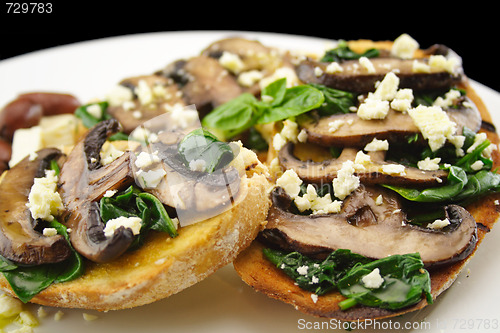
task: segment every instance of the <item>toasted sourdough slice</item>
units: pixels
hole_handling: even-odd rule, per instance
[[[425,299],[413,306],[395,311],[359,305],[344,311],[339,308],[338,303],[345,299],[337,290],[319,297],[314,303],[311,293],[298,287],[291,278],[286,275],[263,256],[262,250],[265,246],[256,240],[251,246],[241,253],[233,263],[234,268],[243,281],[256,290],[270,297],[284,302],[293,306],[301,312],[318,317],[334,318],[348,321],[372,319],[380,319],[393,317],[421,309],[428,305]],[[468,257],[461,261],[436,269],[430,270],[431,282],[431,293],[434,299],[444,291],[449,288],[470,259],[485,236],[489,232],[500,215],[500,207],[494,202],[500,199],[500,194],[496,193],[483,198],[466,207],[476,220],[478,240],[474,249]],[[491,116],[480,98],[467,81],[461,88],[465,89],[468,97],[473,101],[479,110],[482,118],[482,125],[480,131],[485,133],[492,144],[498,145],[499,141]],[[494,169],[500,165],[500,156],[497,149],[492,154]],[[367,43],[365,40],[359,43]]]
[[[171,238],[165,233],[151,232],[143,246],[136,250],[128,252],[112,262],[103,264],[87,262],[85,274],[77,279],[68,282],[53,284],[33,298],[30,302],[48,306],[71,308],[93,309],[101,311],[124,309],[144,305],[167,297],[193,285],[202,280],[220,268],[232,262],[239,252],[248,247],[265,224],[270,201],[266,199],[270,187],[267,168],[257,160],[256,155],[245,149],[235,160],[235,165],[240,171],[242,166],[245,173],[241,177],[240,191],[232,207],[219,215],[191,225],[179,228],[177,237]],[[15,296],[4,276],[0,276],[0,288],[9,294]]]

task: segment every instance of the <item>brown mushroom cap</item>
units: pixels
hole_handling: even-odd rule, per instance
[[[387,73],[392,71],[397,70],[401,88],[410,88],[414,90],[434,90],[447,89],[460,83],[463,76],[459,73],[455,75],[443,70],[436,70],[432,69],[427,73],[415,73],[412,69],[414,59],[388,58],[373,58],[369,60],[373,65],[375,72],[370,72],[361,68],[358,60],[349,60],[338,63],[344,71],[333,73],[328,73],[327,66],[331,63],[320,62],[309,59],[304,60],[297,65],[296,70],[298,76],[300,80],[306,83],[312,83],[321,84],[333,88],[358,93],[363,93],[371,91],[377,82],[382,80]],[[418,61],[426,62],[425,58]],[[318,75],[318,69],[320,69],[320,75]]]
[[[71,253],[71,249],[62,235],[45,236],[34,230],[36,222],[32,219],[30,211],[26,205],[30,191],[36,177],[44,177],[45,168],[51,160],[58,160],[63,154],[57,149],[48,148],[37,151],[37,158],[32,162],[28,156],[10,169],[0,184],[0,254],[5,258],[24,265],[35,265],[60,262],[68,258]]]
[[[303,216],[291,213],[286,206],[291,204],[291,200],[279,187],[273,191],[273,204],[268,217],[268,224],[262,235],[264,240],[275,244],[286,250],[296,250],[304,254],[313,256],[324,255],[336,249],[347,249],[370,258],[378,259],[394,254],[419,253],[424,263],[429,266],[457,261],[466,257],[474,247],[477,240],[475,219],[463,208],[456,205],[445,206],[445,213],[451,224],[441,230],[418,227],[407,222],[399,197],[395,194],[382,188],[361,186],[343,202],[342,212],[336,214]],[[377,205],[374,201],[381,194],[383,198],[383,204]]]
[[[392,164],[391,161],[384,161],[385,151],[378,151],[376,152],[367,152],[371,159],[371,163],[356,171],[355,175],[359,177],[361,182],[365,184],[382,184],[412,186],[439,186],[446,178],[448,173],[444,170],[426,171],[413,167],[405,167],[405,174],[388,174],[382,172],[382,166]],[[337,172],[342,168],[342,164],[346,161],[354,161],[357,153],[359,150],[355,148],[344,148],[338,158],[332,158],[319,162],[315,162],[310,160],[304,161],[297,158],[294,154],[294,144],[289,142],[279,151],[278,156],[280,164],[286,169],[293,169],[302,180],[312,183],[321,183],[330,182],[337,176]]]
[[[390,109],[387,115],[384,119],[372,119],[368,120],[359,118],[356,113],[340,114],[317,118],[311,116],[302,118],[300,126],[304,128],[307,134],[308,142],[314,143],[325,146],[339,146],[362,147],[369,143],[375,138],[382,140],[396,141],[404,139],[409,135],[415,134],[420,132],[408,114]],[[457,134],[461,133],[464,126],[475,132],[479,130],[481,126],[481,117],[476,107],[471,103],[469,107],[463,107],[446,109],[445,111],[450,119],[457,124]],[[343,125],[333,132],[330,129],[330,123],[338,120],[344,121]]]
[[[63,215],[63,222],[71,229],[70,240],[76,250],[85,257],[96,262],[108,262],[119,256],[128,249],[134,238],[130,229],[118,228],[112,236],[108,238],[104,236],[104,225],[101,221],[97,201],[109,190],[120,190],[134,182],[130,165],[130,152],[126,151],[123,155],[111,163],[104,166],[100,163],[100,150],[107,138],[120,130],[120,126],[116,119],[112,119],[101,122],[92,128],[86,136],[73,148],[61,170],[60,179],[61,186],[60,191],[63,202],[66,209]]]

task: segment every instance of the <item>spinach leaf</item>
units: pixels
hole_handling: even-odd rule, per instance
[[[142,243],[149,230],[153,230],[162,232],[166,232],[173,238],[177,236],[177,228],[175,224],[169,216],[163,204],[153,195],[142,191],[134,186],[130,186],[129,188],[111,197],[103,197],[100,201],[100,210],[101,218],[105,224],[108,221],[122,216],[127,217],[137,217],[141,218],[142,222],[140,233],[137,237],[132,248],[135,248]]]
[[[326,51],[320,61],[323,62],[339,62],[343,60],[356,60],[362,57],[372,58],[380,56],[380,51],[377,49],[370,49],[361,54],[355,52],[350,49],[346,41],[340,40],[336,48]]]
[[[330,291],[337,289],[348,299],[338,304],[343,311],[359,303],[369,306],[392,309],[399,309],[419,302],[425,293],[428,302],[432,304],[432,297],[430,293],[430,274],[425,270],[419,254],[394,255],[378,260],[372,260],[361,255],[353,253],[346,249],[339,249],[334,251],[324,260],[315,260],[296,252],[286,252],[265,247],[263,251],[264,256],[287,275],[294,280],[299,287],[318,295],[323,295]],[[384,280],[383,284],[378,288],[366,288],[362,281],[363,277],[371,272],[377,267]]]
[[[355,100],[356,98],[354,94],[350,92],[334,89],[323,85],[317,84],[309,84],[313,87],[319,90],[324,96],[324,102],[318,109],[319,113],[324,116],[329,115],[335,114],[342,113],[346,114],[351,112],[350,109],[351,107],[355,106],[356,101]]]
[[[462,190],[468,182],[468,178],[466,172],[461,168],[452,165],[449,169],[449,173],[447,179],[447,184],[443,186],[425,189],[413,188],[408,188],[389,185],[381,185],[387,188],[393,190],[398,193],[404,198],[411,201],[424,202],[444,202],[453,200]]]
[[[108,111],[107,111],[109,104],[107,101],[102,101],[100,102],[83,105],[79,107],[75,110],[75,116],[81,120],[83,125],[87,128],[91,128],[100,122],[112,118]],[[128,135],[122,132],[120,132],[111,136],[108,140],[110,141],[123,140],[127,140],[129,139]],[[97,105],[100,109],[100,117],[95,117],[97,116],[91,114],[88,110],[89,107],[94,107],[92,106]]]
[[[228,143],[220,141],[211,133],[205,129],[199,128],[187,134],[178,145],[178,150],[179,154],[183,160],[186,167],[190,168],[190,162],[198,160],[204,161],[204,165],[203,172],[211,173],[226,166],[233,160],[234,156],[232,149]]]
[[[53,283],[70,281],[80,276],[84,273],[85,267],[83,259],[74,249],[69,242],[69,238],[66,227],[55,220],[49,222],[48,226],[57,229],[58,233],[63,235],[70,245],[73,254],[68,259],[63,262],[54,264],[46,264],[34,266],[19,266],[11,262],[4,258],[0,258],[0,270],[20,300],[25,303],[32,299],[33,297]]]
[[[105,120],[112,118],[107,112],[108,104],[105,100],[101,102],[83,105],[79,107],[75,110],[75,116],[81,119],[82,122],[85,127],[90,128],[94,126],[98,123]],[[94,107],[96,104],[100,109],[100,117],[96,117],[96,116],[91,114],[88,110],[89,107]]]
[[[322,295],[336,288],[337,280],[358,263],[368,263],[370,260],[360,255],[352,253],[350,250],[344,250],[340,249],[333,252],[324,260],[315,260],[296,252],[287,253],[282,251],[267,248],[262,251],[266,258],[274,264],[297,283],[302,289],[310,291],[318,295]]]
[[[431,293],[430,278],[429,273],[425,270],[419,254],[394,255],[365,264],[359,264],[354,267],[342,278],[337,282],[337,286],[341,294],[349,299],[339,303],[340,309],[345,310],[359,303],[368,306],[377,307],[394,310],[406,307],[419,302],[424,293],[429,304],[433,302]],[[370,273],[375,269],[379,269],[380,274],[384,281],[380,287],[376,288],[368,288],[363,282],[363,277]]]

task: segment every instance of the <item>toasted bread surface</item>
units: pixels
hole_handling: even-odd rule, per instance
[[[287,276],[263,256],[262,250],[265,246],[256,240],[251,246],[241,253],[233,263],[234,268],[243,281],[256,290],[263,293],[272,298],[288,303],[304,313],[318,317],[334,318],[347,321],[388,318],[397,316],[424,308],[429,304],[424,299],[416,305],[395,311],[365,306],[358,306],[344,311],[339,308],[338,303],[345,299],[337,290],[319,297],[316,302],[311,293],[300,288]],[[478,240],[475,248],[469,256],[463,260],[453,264],[430,270],[431,282],[431,293],[434,299],[452,285],[459,274],[473,256],[478,246],[499,218],[500,214],[500,209],[497,203],[500,198],[500,193],[495,193],[482,198],[466,207],[475,219],[478,226],[477,235]],[[492,119],[483,102],[467,81],[461,88],[465,89],[469,98],[474,102],[482,117],[483,125],[480,131],[485,133],[492,144],[498,145],[500,141],[495,129],[492,125]],[[492,153],[493,169],[500,167],[500,154],[497,149]],[[375,44],[368,43],[369,47]],[[367,42],[363,41],[365,47]]]
[[[130,308],[150,303],[172,295],[202,280],[217,270],[233,261],[237,254],[251,244],[257,234],[264,226],[270,203],[266,196],[270,186],[267,176],[267,169],[262,165],[247,166],[246,174],[241,177],[240,191],[233,206],[219,215],[198,223],[179,228],[177,237],[171,238],[165,233],[151,232],[144,244],[139,249],[128,252],[112,262],[103,264],[87,262],[85,274],[77,279],[68,282],[53,284],[35,296],[30,302],[48,306],[71,308],[93,309],[103,311]],[[0,288],[15,296],[4,276],[0,276]]]

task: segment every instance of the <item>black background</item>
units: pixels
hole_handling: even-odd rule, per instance
[[[440,4],[429,2],[378,2],[373,5],[367,5],[358,1],[349,3],[327,2],[296,3],[284,2],[276,4],[257,2],[204,3],[186,2],[182,3],[142,1],[121,2],[100,2],[52,1],[53,10],[52,14],[8,14],[6,2],[0,3],[0,60],[41,49],[83,41],[113,36],[163,31],[206,30],[237,30],[293,34],[338,39],[354,39],[393,40],[402,33],[409,33],[424,48],[436,43],[446,44],[462,56],[464,69],[469,77],[500,92],[500,59],[498,55],[500,32],[499,24],[500,16],[496,16],[496,9],[479,3],[467,2],[465,7],[455,2]],[[0,78],[0,82],[5,82],[5,78]]]

